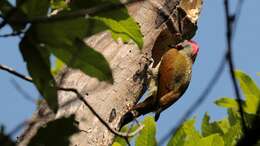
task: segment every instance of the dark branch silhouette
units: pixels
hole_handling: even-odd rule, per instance
[[[229,66],[229,69],[233,85],[233,86],[238,103],[239,107],[239,112],[241,117],[242,129],[243,132],[246,132],[246,127],[244,114],[242,104],[242,99],[240,94],[238,85],[237,81],[235,77],[235,69],[233,61],[233,53],[232,55],[233,48],[232,44],[233,32],[234,26],[233,28],[233,23],[236,18],[237,15],[236,14],[232,15],[231,16],[229,8],[229,4],[228,0],[224,0],[225,15],[226,21],[226,37],[227,49],[226,56],[227,62]]]
[[[33,82],[32,78],[28,76],[22,74],[18,72],[14,69],[5,65],[0,64],[0,69],[8,72],[24,80],[31,82]]]
[[[132,137],[134,136],[143,129],[144,125],[143,127],[142,125],[133,132],[131,133],[125,132],[127,133],[120,132],[111,127],[95,110],[84,98],[84,96],[79,93],[76,89],[72,88],[68,88],[58,87],[57,90],[65,91],[70,92],[72,92],[76,94],[78,99],[82,101],[90,110],[100,121],[109,131],[118,136],[125,138]]]
[[[57,87],[57,90],[72,92],[76,94],[78,99],[82,101],[90,110],[100,121],[104,126],[108,128],[108,130],[109,130],[114,134],[121,137],[126,138],[135,136],[139,131],[143,129],[143,126],[139,126],[139,128],[135,131],[131,133],[125,133],[119,132],[114,129],[102,118],[101,117],[94,109],[93,107],[89,105],[89,104],[84,98],[84,96],[79,93],[76,89],[72,88],[67,88]],[[15,70],[7,66],[3,65],[0,64],[0,69],[2,69],[9,72],[10,73],[27,81],[32,82],[32,80],[31,78],[24,75],[15,71]],[[23,127],[21,126],[20,126],[18,127]]]

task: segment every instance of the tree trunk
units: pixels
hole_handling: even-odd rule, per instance
[[[169,45],[173,45],[181,41],[177,32],[168,25],[178,22],[176,15],[178,15],[176,6],[179,6],[179,0],[141,0],[126,6],[131,16],[137,21],[141,28],[141,31],[144,37],[144,45],[141,50],[132,42],[125,44],[120,41],[113,40],[109,32],[102,32],[84,40],[87,44],[103,54],[109,63],[113,73],[114,82],[112,85],[108,83],[99,81],[86,75],[79,70],[71,69],[67,68],[56,78],[59,83],[62,75],[62,80],[61,87],[74,88],[81,92],[88,102],[103,119],[113,128],[119,129],[122,116],[137,102],[144,91],[144,86],[146,82],[146,71],[152,57],[156,63],[167,49]],[[106,146],[112,144],[114,136],[93,114],[80,100],[79,101],[73,92],[59,91],[58,96],[59,106],[72,101],[59,109],[57,114],[48,114],[48,116],[43,116],[50,111],[47,107],[42,105],[34,115],[21,137],[21,140],[18,145],[23,146],[27,144],[31,138],[43,124],[57,118],[74,114],[76,115],[76,119],[79,123],[79,129],[85,131],[71,136],[71,146]],[[191,17],[185,16],[182,20],[185,30],[180,34],[192,36],[196,30],[196,17],[194,22]],[[202,1],[194,0],[191,2],[188,0],[182,0],[186,3],[196,3],[196,4],[185,5],[181,4],[181,6],[189,16],[191,8],[200,8]],[[110,115],[112,110],[116,112],[116,117],[109,121]],[[166,11],[170,12],[171,18],[165,19],[165,15]]]

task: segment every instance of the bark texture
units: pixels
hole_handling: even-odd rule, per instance
[[[85,95],[85,98],[100,116],[104,119],[115,129],[119,129],[122,116],[137,102],[144,91],[144,87],[146,80],[146,71],[152,56],[155,60],[159,60],[163,53],[168,47],[168,45],[178,43],[180,40],[174,31],[170,30],[166,23],[161,11],[166,8],[172,15],[172,19],[166,20],[171,22],[172,24],[177,22],[177,17],[174,16],[174,11],[179,4],[179,0],[146,0],[144,1],[136,2],[126,6],[131,16],[137,21],[141,28],[141,31],[144,37],[144,45],[142,49],[139,49],[136,44],[130,42],[130,43],[125,44],[120,41],[113,40],[109,32],[102,32],[91,37],[85,39],[86,43],[103,54],[108,61],[113,72],[114,81],[113,85],[105,82],[101,82],[84,74],[80,70],[76,70],[67,68],[56,78],[59,83],[62,74],[63,78],[61,86],[64,87],[74,88],[81,92],[81,94]],[[71,146],[104,146],[112,144],[114,136],[91,112],[81,101],[77,99],[75,94],[71,92],[59,91],[58,94],[59,105],[62,106],[56,115],[52,114],[48,114],[48,116],[43,116],[50,112],[46,106],[42,105],[39,109],[33,116],[28,127],[20,138],[19,146],[24,146],[29,142],[31,138],[43,124],[57,118],[74,114],[76,115],[76,119],[79,123],[79,129],[86,131],[71,136]],[[191,20],[187,25],[182,27],[186,27],[190,30],[182,33],[191,34],[196,31],[196,24],[193,24]],[[112,109],[116,114],[115,119],[109,120]],[[189,3],[189,0],[183,0],[188,3]]]

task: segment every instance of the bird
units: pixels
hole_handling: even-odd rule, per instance
[[[192,69],[192,65],[194,64],[197,55],[199,51],[199,46],[195,41],[191,40],[186,40],[181,43],[177,44],[175,47],[171,48],[163,54],[161,60],[156,67],[150,70],[150,82],[148,86],[148,91],[149,89],[150,95],[144,101],[133,106],[134,107],[123,116],[122,125],[126,124],[133,120],[133,119],[151,112],[155,112],[155,121],[159,120],[160,113],[169,107],[173,104],[179,99],[180,99],[188,87],[191,79]]]

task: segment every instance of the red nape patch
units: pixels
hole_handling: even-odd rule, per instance
[[[187,41],[189,42],[193,49],[193,54],[197,54],[199,50],[199,46],[195,41],[191,40]]]

